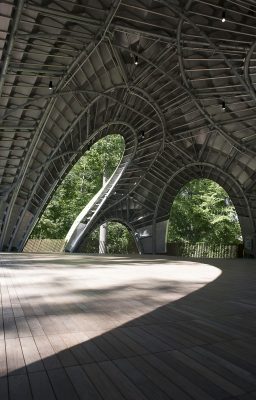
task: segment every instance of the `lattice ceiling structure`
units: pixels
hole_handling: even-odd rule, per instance
[[[251,0],[158,0],[54,0],[3,0],[0,4],[0,54],[1,58],[0,97],[0,190],[1,250],[21,251],[34,225],[50,200],[52,195],[72,166],[93,143],[108,133],[119,133],[124,136],[126,147],[123,161],[104,194],[91,206],[89,218],[83,217],[83,227],[87,226],[74,251],[78,250],[85,236],[106,219],[120,220],[133,230],[143,252],[162,251],[163,227],[168,218],[172,201],[183,185],[192,179],[202,177],[216,180],[228,192],[237,210],[244,237],[252,244],[255,236],[256,162],[256,91],[256,3]]]

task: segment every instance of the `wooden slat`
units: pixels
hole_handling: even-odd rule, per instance
[[[15,318],[15,320],[17,328],[18,334],[20,338],[25,337],[32,336],[29,326],[25,318],[23,317],[18,317],[20,318]]]
[[[48,375],[43,371],[39,371],[41,372],[37,372],[29,374],[29,379],[31,387],[32,394],[33,396],[33,400],[56,400],[56,397],[54,393]]]
[[[4,326],[5,338],[9,339],[13,339],[18,338],[18,333],[14,317],[8,313],[7,316],[5,313],[3,319]]]
[[[104,339],[114,347],[122,356],[123,357],[130,357],[136,355],[135,351],[130,347],[117,338],[117,337],[110,332],[106,332],[108,333],[104,334]]]
[[[25,367],[25,363],[19,339],[6,339],[6,348],[7,360],[8,374],[12,374],[18,375],[27,373],[26,372]]]
[[[85,349],[85,350],[93,360],[98,362],[108,360],[108,358],[106,354],[95,344],[95,341],[90,340],[88,336],[83,333],[78,333],[74,335],[82,342],[80,342],[80,346]]]
[[[166,400],[170,398],[155,385],[154,385],[152,381],[138,369],[127,359],[122,360],[116,360],[115,363],[120,370],[121,370],[123,374],[127,376],[140,391],[145,395],[147,399],[152,400],[158,399],[161,400]]]
[[[77,364],[77,362],[72,353],[69,349],[68,347],[62,339],[60,335],[49,335],[48,337],[52,347],[57,355],[57,356],[61,363],[64,367],[73,366]]]
[[[188,379],[181,373],[177,372],[175,368],[172,368],[162,361],[160,359],[157,355],[147,355],[143,357],[143,358],[155,368],[165,376],[181,388],[187,393],[194,398],[198,400],[211,400],[214,398],[208,394],[195,384]]]
[[[107,400],[125,400],[121,393],[118,389],[104,373],[100,367],[96,364],[91,364],[89,365],[85,365],[83,368],[86,374],[87,375],[103,398]]]
[[[19,375],[9,376],[8,381],[9,379],[9,390],[10,400],[32,400],[32,395],[30,386],[28,376],[24,374],[25,375]]]
[[[108,362],[104,362],[100,363],[100,367],[112,382],[114,382],[117,387],[124,397],[128,400],[146,400],[146,398],[143,394],[117,367],[113,362],[107,361]]]
[[[0,386],[1,400],[7,400],[9,399],[8,388],[8,382],[7,377],[0,377]]]
[[[0,341],[3,340],[4,340],[4,321],[1,315],[0,318]],[[2,315],[2,311],[1,309],[1,313]]]
[[[224,363],[223,360],[216,357],[212,354],[212,357],[209,357],[209,353],[205,353],[202,348],[194,348],[192,349],[184,349],[183,353],[202,364],[202,366],[207,368],[221,376],[230,382],[233,383],[244,391],[249,390],[254,390],[256,387],[256,382],[254,378],[249,376],[240,368],[239,369],[232,366],[232,364],[227,366],[228,362]]]
[[[229,261],[214,261],[216,265],[195,263],[155,258],[140,258],[88,257],[82,255],[62,256],[14,255],[8,257],[16,268],[10,268],[11,264],[0,268],[1,283],[0,348],[0,400],[119,400],[249,400],[255,398],[256,388],[256,330],[255,293],[256,271],[252,260]]]
[[[31,337],[27,337],[25,338],[21,338],[20,341],[25,362],[28,372],[32,372],[43,371],[44,367],[39,353],[33,338]]]
[[[55,354],[55,353],[47,337],[43,336],[35,336],[34,339],[40,355],[46,370],[60,368],[61,366],[60,362]]]
[[[28,324],[31,332],[33,336],[37,336],[44,335],[44,332],[40,324],[39,320],[35,317],[34,317],[30,314],[29,318],[28,319]]]
[[[142,357],[136,357],[134,358],[130,358],[130,361],[135,368],[140,371],[146,376],[161,390],[165,393],[172,399],[189,400],[190,396],[182,390],[182,389],[172,382],[158,370],[151,365],[151,364],[146,362]]]
[[[243,393],[243,391],[234,383],[232,383],[223,377],[217,374],[210,369],[205,367],[198,362],[194,360],[190,357],[181,352],[177,351],[172,351],[172,355],[183,363],[190,367],[192,369],[211,381],[217,385],[231,395],[236,396],[237,396]]]
[[[70,350],[77,363],[80,364],[92,363],[94,361],[93,359],[86,350],[86,347],[82,345],[75,335],[76,334],[62,334],[61,337],[62,339]]]
[[[174,369],[180,374],[184,376],[186,379],[190,381],[203,391],[204,391],[210,396],[217,400],[222,399],[229,396],[229,394],[217,385],[199,373],[181,362],[173,357],[172,352],[167,352],[165,353],[158,353],[158,357],[169,366]]]
[[[48,371],[48,375],[50,379],[54,392],[56,396],[57,400],[78,400],[79,398],[75,390],[64,369],[54,369]]]
[[[96,386],[91,382],[85,372],[81,366],[73,366],[75,367],[70,367],[66,368],[66,372],[70,380],[75,388],[80,400],[86,400],[90,399],[97,400],[101,400],[102,398],[99,393]]]
[[[6,344],[4,340],[0,340],[0,378],[3,377],[5,377],[7,374],[7,367],[6,352],[6,348],[5,350]]]
[[[111,344],[111,342],[106,340],[104,336],[103,335],[101,336],[97,336],[96,338],[92,339],[92,342],[103,352],[107,355],[108,359],[118,359],[123,357],[122,353],[115,347]]]

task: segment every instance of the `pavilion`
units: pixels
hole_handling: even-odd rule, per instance
[[[0,400],[81,399],[151,400],[166,399],[232,399],[247,400],[256,398],[255,326],[254,317],[256,304],[254,259],[256,252],[256,90],[256,4],[254,0],[2,0],[0,4],[0,229],[1,272],[0,359]],[[137,258],[90,257],[79,254],[43,255],[12,254],[22,252],[31,232],[55,191],[75,163],[98,140],[112,132],[122,135],[125,142],[124,156],[112,177],[76,219],[67,237],[65,253],[79,253],[89,234],[105,221],[120,221],[132,232],[141,255]],[[166,257],[166,232],[171,205],[176,195],[185,184],[195,178],[213,179],[226,190],[236,209],[242,232],[246,259],[238,260],[183,261]]]

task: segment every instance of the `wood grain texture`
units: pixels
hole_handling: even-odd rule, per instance
[[[85,400],[162,400],[216,400],[227,399],[248,400],[256,398],[256,290],[256,263],[252,260],[217,260],[193,261],[162,257],[103,257],[79,255],[14,255],[2,254],[0,272],[1,286],[0,345],[0,398],[4,400]]]

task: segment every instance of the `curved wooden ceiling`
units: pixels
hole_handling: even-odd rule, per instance
[[[31,230],[49,201],[54,191],[79,157],[100,137],[110,131],[105,125],[116,123],[116,130],[123,134],[129,144],[129,130],[125,124],[129,124],[138,134],[138,146],[135,156],[118,185],[115,196],[109,198],[106,210],[101,210],[98,221],[113,217],[113,209],[128,207],[127,199],[132,194],[133,212],[129,222],[135,229],[149,224],[152,219],[163,220],[169,212],[170,202],[182,185],[192,178],[203,176],[216,180],[230,193],[240,218],[249,218],[253,225],[255,220],[256,134],[256,91],[256,4],[249,0],[191,0],[187,1],[165,0],[95,0],[3,0],[0,5],[0,46],[1,66],[0,89],[0,188],[1,250],[21,250]]]

